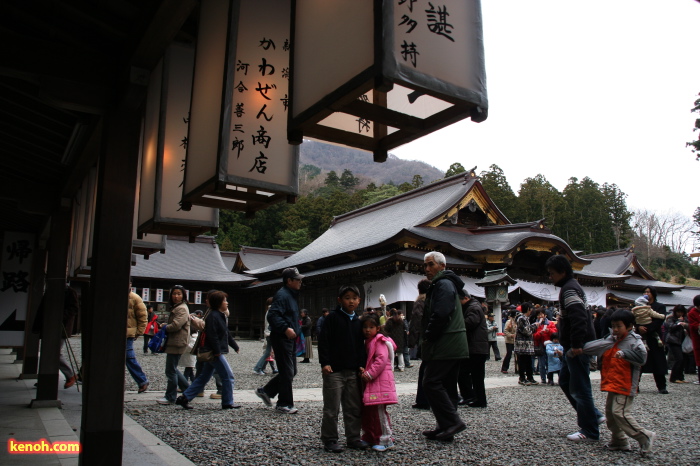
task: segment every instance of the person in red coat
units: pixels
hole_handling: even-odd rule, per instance
[[[700,295],[696,295],[693,299],[694,308],[693,306],[688,313],[689,333],[692,340],[695,360],[697,366],[700,361]],[[697,371],[698,377],[698,381],[694,382],[696,384],[700,384],[700,370]]]

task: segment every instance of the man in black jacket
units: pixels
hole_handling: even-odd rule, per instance
[[[255,393],[268,406],[272,406],[271,398],[278,396],[276,407],[277,411],[288,414],[294,414],[298,411],[294,406],[292,386],[293,380],[297,372],[295,350],[295,340],[300,331],[298,305],[297,300],[303,277],[296,268],[286,268],[282,272],[283,286],[276,293],[267,314],[270,327],[270,342],[274,351],[279,373],[264,386],[257,389]]]
[[[463,314],[466,328],[469,351],[469,358],[460,361],[458,384],[462,400],[459,404],[482,408],[487,406],[485,387],[485,364],[490,351],[489,347],[486,322],[483,308],[477,299],[471,297],[466,291],[461,290],[463,294],[462,301]]]
[[[559,383],[562,390],[576,411],[579,431],[566,436],[569,440],[578,442],[595,441],[599,440],[599,424],[605,421],[605,416],[594,406],[590,378],[589,356],[582,353],[584,344],[596,339],[592,316],[586,306],[586,296],[579,284],[574,278],[572,266],[566,257],[559,255],[549,257],[545,265],[551,280],[556,286],[561,288],[559,298],[561,312],[558,326],[560,341],[564,349],[565,356],[562,361]]]

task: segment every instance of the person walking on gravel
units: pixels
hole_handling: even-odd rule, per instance
[[[569,440],[579,442],[599,440],[599,424],[605,421],[605,416],[594,406],[590,377],[590,356],[583,353],[583,345],[596,339],[592,316],[587,308],[585,294],[573,275],[573,269],[567,258],[561,255],[554,255],[547,260],[545,266],[553,283],[560,288],[559,302],[561,311],[559,325],[560,342],[564,349],[565,356],[562,361],[559,383],[562,390],[577,413],[578,431],[566,436]]]
[[[270,326],[270,342],[276,358],[279,373],[264,386],[257,389],[255,393],[268,406],[272,406],[271,398],[278,397],[276,407],[277,411],[287,414],[295,414],[298,410],[294,406],[292,384],[297,371],[295,349],[295,340],[300,331],[298,304],[297,300],[303,277],[296,268],[285,268],[282,274],[283,286],[275,294],[267,315],[268,322]]]

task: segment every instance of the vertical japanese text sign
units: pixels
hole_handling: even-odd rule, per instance
[[[183,201],[190,201],[196,205],[216,205],[225,198],[266,203],[265,197],[283,199],[298,194],[298,148],[287,143],[287,117],[290,65],[290,0],[225,1],[221,0],[203,0],[195,66]],[[212,180],[216,186],[210,194],[201,195]],[[261,200],[253,198],[263,192]]]
[[[156,289],[156,302],[164,302],[163,296],[164,297],[163,289]]]
[[[2,274],[2,286],[0,286],[0,347],[18,347],[24,345],[24,331],[29,299],[30,274],[34,245],[34,235],[30,234],[13,232],[6,232],[2,246],[0,270]]]

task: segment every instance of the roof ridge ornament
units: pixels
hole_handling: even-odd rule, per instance
[[[466,185],[469,181],[474,180],[480,180],[480,178],[476,173],[477,166],[475,166],[471,169],[466,171],[464,177],[464,184]]]

